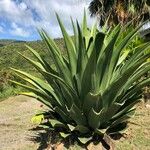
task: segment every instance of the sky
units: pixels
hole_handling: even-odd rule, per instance
[[[71,15],[74,20],[78,19],[80,23],[81,22],[83,15],[84,9],[87,9],[87,13],[89,13],[87,8],[89,4],[90,0],[0,0],[0,39],[6,39],[27,40],[37,40],[40,38],[38,34],[37,29],[39,29],[44,28],[49,34],[52,38],[55,38],[62,37],[60,29],[58,23],[56,19],[55,12],[57,12],[61,18],[69,34],[72,34],[71,22],[70,21],[70,17]],[[89,17],[90,15],[88,14],[89,25],[93,23],[93,19]]]

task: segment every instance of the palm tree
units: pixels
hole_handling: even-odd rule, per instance
[[[108,25],[111,26],[115,25],[119,23],[124,24],[133,19],[134,17],[134,23],[135,25],[139,23],[140,21],[144,21],[150,18],[150,0],[92,0],[92,1],[89,6],[89,11],[90,9],[91,16],[97,16],[100,22],[100,25],[103,26],[105,21],[108,19]]]

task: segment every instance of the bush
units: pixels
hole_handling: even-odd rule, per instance
[[[17,86],[16,84],[9,82],[9,80],[14,80],[19,82],[20,80],[21,79],[16,76],[10,71],[6,71],[2,70],[1,72],[0,70],[0,100],[4,100],[3,99],[8,97],[11,96],[18,94],[16,93],[22,90],[22,88]]]

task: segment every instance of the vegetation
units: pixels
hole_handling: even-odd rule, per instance
[[[28,62],[34,66],[44,79],[16,69],[11,69],[24,81],[28,83],[28,85],[15,81],[11,81],[14,83],[29,90],[31,92],[22,92],[21,94],[36,98],[48,107],[49,111],[42,114],[41,118],[47,120],[49,128],[60,130],[60,135],[65,138],[72,135],[79,141],[84,143],[88,141],[93,137],[98,136],[104,137],[110,135],[122,132],[127,126],[128,121],[134,113],[135,109],[134,106],[140,101],[142,88],[150,83],[150,78],[141,78],[150,68],[150,62],[145,61],[150,57],[150,53],[145,53],[150,47],[150,43],[141,44],[137,47],[134,48],[134,53],[128,57],[129,53],[124,55],[124,50],[134,38],[142,25],[134,29],[123,38],[122,37],[122,32],[131,26],[129,24],[122,28],[120,24],[111,30],[103,33],[99,31],[95,25],[90,29],[87,27],[86,16],[85,14],[81,28],[77,21],[77,25],[72,21],[74,32],[74,40],[67,33],[59,17],[57,17],[64,39],[67,52],[67,57],[62,55],[61,51],[56,44],[47,34],[44,30],[40,31],[40,34],[43,40],[48,46],[48,52],[53,60],[54,64],[52,66],[50,61],[46,61],[31,47],[27,46],[29,50],[35,57],[36,61],[20,53]]]
[[[10,79],[12,79],[17,78],[18,81],[19,79],[14,75],[10,69],[10,67],[21,68],[25,71],[29,72],[29,71],[36,75],[37,75],[37,73],[35,69],[31,65],[21,58],[18,52],[23,54],[27,56],[29,56],[28,51],[28,48],[25,46],[26,44],[32,47],[38,51],[45,60],[50,60],[50,57],[45,54],[45,50],[47,50],[47,48],[43,42],[41,41],[28,41],[30,42],[25,41],[7,40],[0,40],[0,100],[2,100],[10,96],[18,94],[16,93],[21,90],[21,88],[7,81]],[[65,48],[63,39],[55,39],[55,41],[60,48],[61,48],[63,53]],[[30,57],[34,59],[32,55],[30,55]]]
[[[103,25],[106,21],[108,18],[108,22],[109,26],[116,25],[119,23],[125,24],[132,20],[132,19],[136,19],[134,21],[134,25],[138,25],[140,21],[144,21],[149,19],[150,17],[150,12],[149,14],[150,8],[150,1],[148,0],[92,0],[92,2],[90,4],[89,9],[91,13],[91,16],[97,16],[100,21],[100,25],[103,26]]]

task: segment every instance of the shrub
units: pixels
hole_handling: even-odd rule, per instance
[[[77,22],[76,26],[72,20],[72,22],[74,33],[74,38],[71,38],[66,31],[58,15],[57,17],[65,42],[67,53],[67,57],[61,54],[61,50],[57,46],[44,30],[39,31],[40,34],[43,40],[48,46],[48,52],[53,59],[54,64],[52,66],[39,55],[35,50],[30,47],[28,47],[30,51],[38,61],[31,60],[29,57],[23,56],[27,61],[33,65],[44,78],[44,80],[25,72],[16,69],[12,69],[22,78],[22,80],[27,82],[31,85],[26,85],[19,82],[13,81],[12,82],[25,88],[31,92],[22,93],[22,94],[33,97],[45,104],[49,109],[45,116],[50,124],[50,128],[57,129],[61,135],[65,137],[72,134],[79,139],[87,137],[87,139],[95,135],[109,135],[121,132],[121,131],[127,127],[128,120],[133,115],[135,110],[134,106],[138,103],[141,97],[141,89],[150,83],[150,78],[139,80],[150,68],[150,62],[145,61],[150,57],[150,53],[145,53],[150,47],[150,43],[141,44],[133,49],[136,51],[128,58],[128,54],[124,55],[124,50],[134,38],[137,34],[142,25],[134,29],[123,38],[121,38],[123,31],[127,29],[130,25],[129,23],[125,26],[118,25],[113,29],[105,33],[100,32],[94,24],[91,30],[88,26],[87,28],[86,15],[84,16],[82,26]]]

